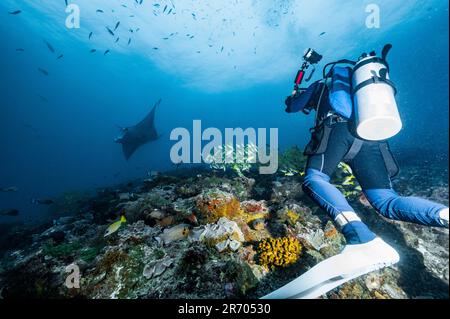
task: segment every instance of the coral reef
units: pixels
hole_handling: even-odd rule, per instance
[[[232,251],[236,251],[240,248],[241,244],[245,239],[243,233],[235,222],[229,220],[223,217],[215,224],[209,224],[202,228],[196,230],[198,240],[206,243],[206,244],[216,248],[220,253],[228,249]]]
[[[50,215],[53,219],[34,227],[19,224],[1,228],[0,239],[0,290],[2,298],[186,298],[258,298],[284,285],[325,259],[339,253],[345,245],[345,240],[328,216],[304,194],[301,185],[305,158],[297,147],[280,155],[280,172],[271,176],[260,175],[250,169],[223,171],[200,168],[163,173],[90,193],[65,194],[57,201],[59,214]],[[361,277],[329,292],[322,298],[371,298],[375,299],[402,298],[448,298],[449,263],[448,258],[448,230],[390,221],[378,215],[364,198],[348,166],[342,165],[332,180],[348,195],[351,204],[370,228],[396,248],[402,257],[400,264]],[[448,204],[448,182],[437,167],[410,166],[403,170],[403,175],[393,182],[396,188],[403,195],[415,195]],[[80,289],[70,289],[65,286],[68,265],[77,265],[80,271]],[[127,221],[108,237],[103,236],[110,225],[119,220],[123,214]]]
[[[204,193],[200,195],[197,200],[197,208],[208,223],[214,223],[220,219],[221,217],[225,217],[231,219],[235,218],[243,214],[240,204],[239,200],[231,194],[218,190],[209,190]]]
[[[277,267],[285,267],[289,266],[293,264],[298,260],[301,250],[301,246],[297,238],[289,237],[283,237],[285,238],[267,239],[263,240],[258,246],[259,260],[260,264],[265,268],[273,270]]]
[[[303,151],[297,147],[293,147],[288,149],[280,155],[279,160],[279,172],[285,176],[296,176],[294,175],[302,176],[306,173],[304,172],[306,165],[306,158],[303,154]]]

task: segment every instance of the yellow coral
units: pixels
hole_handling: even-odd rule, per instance
[[[284,237],[275,239],[271,238],[263,240],[258,246],[259,260],[260,265],[261,265],[267,269],[274,269],[277,267],[286,267],[295,263],[298,259],[302,248],[300,243],[297,238],[291,237]]]
[[[268,217],[269,213],[267,212],[262,212],[260,213],[250,214],[246,213],[244,214],[245,216],[246,223],[249,223],[255,220],[262,219],[264,219]]]
[[[295,225],[299,218],[299,215],[295,212],[291,210],[288,210],[286,214],[287,218],[290,223],[290,224]]]
[[[229,219],[232,219],[238,216],[242,215],[242,211],[240,207],[240,202],[234,197],[230,198],[215,198],[199,201],[197,205],[202,214],[206,217],[208,223],[214,223],[222,217],[225,217]]]
[[[201,214],[200,217],[203,217],[207,223],[216,223],[220,218],[225,217],[230,220],[237,221],[242,220],[247,224],[255,220],[261,219],[265,219],[269,217],[269,211],[263,202],[251,201],[246,201],[242,203],[233,195],[225,192],[217,191],[218,192],[213,192],[200,196],[197,200],[196,205]]]

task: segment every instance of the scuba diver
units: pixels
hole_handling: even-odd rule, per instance
[[[374,51],[368,54],[364,53],[357,62],[346,60],[341,60],[327,64],[323,70],[323,79],[315,82],[306,89],[299,88],[308,67],[313,66],[314,70],[306,81],[310,80],[317,64],[323,57],[311,48],[305,53],[303,66],[296,76],[294,92],[286,100],[286,112],[290,113],[302,111],[306,114],[315,111],[315,126],[311,130],[311,139],[304,152],[307,157],[306,174],[302,186],[306,194],[323,209],[328,213],[345,237],[347,245],[341,253],[320,263],[298,278],[263,298],[316,298],[344,283],[365,274],[397,263],[401,258],[394,249],[375,234],[364,224],[339,190],[329,182],[340,162],[347,163],[358,181],[366,198],[378,213],[389,219],[436,227],[449,227],[449,207],[416,197],[403,197],[396,193],[392,186],[391,180],[399,173],[399,168],[386,140],[401,131],[402,126],[395,99],[396,89],[389,77],[389,65],[386,58],[393,45],[388,44],[383,49],[379,58]]]

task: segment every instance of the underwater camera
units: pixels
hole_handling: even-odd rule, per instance
[[[305,51],[303,58],[303,62],[301,67],[297,73],[294,81],[295,85],[291,95],[286,98],[285,103],[287,107],[286,112],[292,112],[292,102],[297,101],[293,104],[299,105],[307,101],[310,94],[303,94],[308,89],[304,88],[299,88],[303,81],[308,82],[310,81],[315,72],[315,64],[319,63],[322,59],[324,57],[311,48],[310,48]],[[305,78],[306,71],[311,65],[313,69],[310,74]],[[305,114],[309,114],[310,108],[300,107]]]
[[[319,54],[314,50],[311,48],[309,48],[306,52],[303,58],[306,62],[312,64],[316,64],[320,62],[323,57],[323,56]]]
[[[314,63],[315,64],[316,64],[320,62],[322,58],[322,55],[318,54],[316,51],[311,48],[307,49],[303,57],[303,61],[304,61],[301,68],[298,72],[295,79],[295,85],[293,94],[299,90],[299,87],[303,81],[306,71],[309,67],[311,64],[313,67],[313,69],[311,73],[305,80],[307,82],[311,79],[315,71]]]

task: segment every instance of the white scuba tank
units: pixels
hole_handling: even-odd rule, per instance
[[[401,130],[402,125],[395,97],[396,90],[389,78],[389,68],[385,61],[378,57],[374,56],[369,56],[358,61],[353,70],[353,76],[352,80],[355,116],[356,133],[363,139],[375,141],[387,139],[397,134]]]

